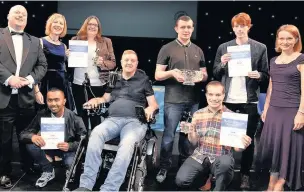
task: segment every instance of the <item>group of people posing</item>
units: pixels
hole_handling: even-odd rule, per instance
[[[203,51],[190,40],[194,27],[192,19],[186,15],[178,18],[174,27],[178,37],[162,47],[158,55],[154,80],[165,82],[164,114],[164,130],[161,144],[160,159],[160,167],[155,179],[160,183],[164,182],[172,164],[172,153],[174,137],[184,111],[191,111],[193,117],[191,123],[181,123],[180,126],[188,126],[190,131],[179,135],[179,167],[175,181],[177,186],[183,189],[195,186],[210,189],[210,177],[215,176],[215,191],[226,190],[233,178],[234,172],[233,151],[242,151],[240,189],[250,189],[250,170],[253,162],[254,150],[254,137],[259,119],[257,105],[260,86],[269,83],[264,110],[261,116],[264,125],[258,146],[257,167],[270,170],[268,191],[282,191],[285,184],[294,191],[303,188],[302,172],[303,168],[304,116],[304,56],[301,52],[302,46],[299,30],[293,25],[283,25],[277,30],[275,48],[279,55],[268,61],[266,45],[247,37],[252,26],[250,16],[245,13],[239,13],[232,18],[231,25],[236,38],[219,46],[215,57],[212,76],[215,80],[208,83],[205,90],[208,105],[199,110],[199,102],[201,94],[201,82],[207,81],[208,77]],[[102,191],[118,191],[124,181],[129,164],[131,160],[136,142],[142,140],[146,133],[147,125],[141,123],[136,117],[135,106],[144,106],[147,119],[159,108],[149,78],[144,71],[138,69],[138,56],[134,50],[125,50],[121,58],[122,76],[113,88],[107,86],[106,74],[117,67],[111,40],[103,36],[100,21],[96,16],[91,16],[86,19],[77,34],[72,40],[88,40],[88,68],[68,68],[66,64],[69,56],[69,48],[59,40],[67,34],[67,24],[64,16],[57,13],[50,16],[46,23],[45,36],[39,39],[24,32],[27,22],[28,11],[21,5],[16,5],[10,9],[8,16],[8,27],[0,29],[0,93],[2,101],[0,106],[0,185],[4,188],[12,187],[10,176],[11,172],[12,140],[13,130],[15,126],[19,144],[20,152],[24,171],[31,173],[34,161],[40,165],[42,173],[36,183],[36,187],[44,187],[51,180],[55,178],[55,172],[51,162],[62,158],[68,173],[81,137],[87,134],[89,124],[87,114],[84,109],[96,107],[103,103],[109,103],[109,116],[103,122],[99,116],[90,117],[92,130],[89,137],[84,166],[84,171],[81,176],[78,191],[90,191],[94,187],[102,160],[101,155],[105,142],[120,136],[120,142],[115,159],[106,179],[100,189]],[[221,118],[223,112],[234,112],[248,114],[247,133],[240,139],[246,149],[234,148],[220,145]],[[57,144],[58,150],[41,150],[45,143],[40,133],[40,125],[42,117],[65,118],[65,141]],[[229,77],[228,63],[232,57],[227,51],[227,46],[250,45],[252,70],[247,76]],[[185,80],[181,70],[201,71],[202,76],[196,79],[193,86],[182,84]],[[86,79],[85,74],[90,78],[90,87],[82,85]],[[84,89],[88,89],[88,102],[85,97]]]

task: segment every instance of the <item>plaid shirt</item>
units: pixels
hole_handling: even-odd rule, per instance
[[[208,157],[211,163],[213,163],[217,157],[224,155],[232,155],[231,151],[231,147],[223,146],[220,145],[220,138],[221,124],[222,112],[232,112],[224,106],[218,111],[214,113],[207,107],[201,109],[194,113],[192,120],[192,124],[193,124],[199,137],[198,146],[195,150],[191,157],[195,160],[202,164],[205,158]]]

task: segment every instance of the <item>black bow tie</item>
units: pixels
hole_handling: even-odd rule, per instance
[[[11,31],[11,35],[13,36],[14,35],[21,35],[21,36],[25,33],[23,32],[19,32]]]

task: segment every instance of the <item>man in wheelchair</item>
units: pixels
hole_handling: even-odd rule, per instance
[[[138,62],[137,54],[131,50],[125,50],[121,58],[122,72],[121,78],[113,88],[108,88],[102,98],[94,98],[84,104],[84,108],[88,109],[96,107],[102,103],[111,102],[108,110],[109,116],[101,124],[94,128],[90,136],[85,159],[84,167],[84,171],[80,178],[80,186],[76,191],[86,191],[91,190],[95,184],[99,169],[102,163],[101,153],[104,148],[105,142],[120,136],[120,142],[118,148],[117,154],[106,179],[100,189],[102,191],[119,191],[120,187],[123,183],[129,165],[133,155],[135,144],[143,139],[146,133],[147,125],[140,122],[136,115],[135,106],[149,106],[144,109],[148,121],[158,107],[151,84],[147,75],[142,71],[138,69],[137,70]]]
[[[194,145],[198,146],[190,157],[183,163],[178,172],[176,178],[176,184],[181,188],[187,188],[191,185],[198,188],[202,185],[202,181],[206,181],[210,179],[209,176],[210,174],[214,175],[216,179],[214,191],[221,191],[226,190],[226,188],[233,179],[234,171],[234,161],[232,153],[232,147],[224,146],[220,145],[220,137],[222,112],[232,112],[222,104],[225,96],[224,86],[219,81],[212,81],[206,85],[206,95],[208,106],[194,113],[191,123],[181,122],[180,127],[181,131],[187,134],[190,142]],[[251,138],[246,135],[242,135],[242,144],[247,148],[251,142]],[[243,149],[234,148],[235,151],[240,151]]]
[[[63,91],[56,88],[50,88],[47,93],[47,109],[39,111],[28,127],[20,134],[21,141],[27,143],[26,147],[29,152],[32,156],[35,161],[39,164],[43,172],[40,178],[36,182],[36,187],[42,187],[46,186],[49,181],[55,178],[55,174],[54,169],[50,161],[56,160],[56,157],[61,158],[66,166],[66,170],[69,170],[75,155],[76,150],[82,137],[86,136],[86,129],[82,119],[73,112],[65,107],[66,100]],[[50,150],[42,150],[41,147],[45,146],[45,142],[40,133],[41,127],[41,118],[64,118],[65,124],[65,142],[58,143],[57,146],[58,149]]]

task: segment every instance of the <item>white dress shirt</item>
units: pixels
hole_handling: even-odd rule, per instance
[[[19,76],[21,66],[23,50],[23,36],[21,35],[13,35],[12,38],[13,43],[15,52],[16,64],[17,65],[16,70],[15,76]],[[28,85],[31,89],[34,82],[34,80],[32,76],[30,75],[25,78],[28,79],[30,83],[30,84]],[[18,89],[13,88],[12,90],[12,94],[18,94]],[[12,75],[6,80],[4,84],[7,86],[10,78],[14,76]],[[10,27],[8,27],[10,32],[13,31],[15,31]],[[17,31],[20,32],[24,32],[22,31]]]

